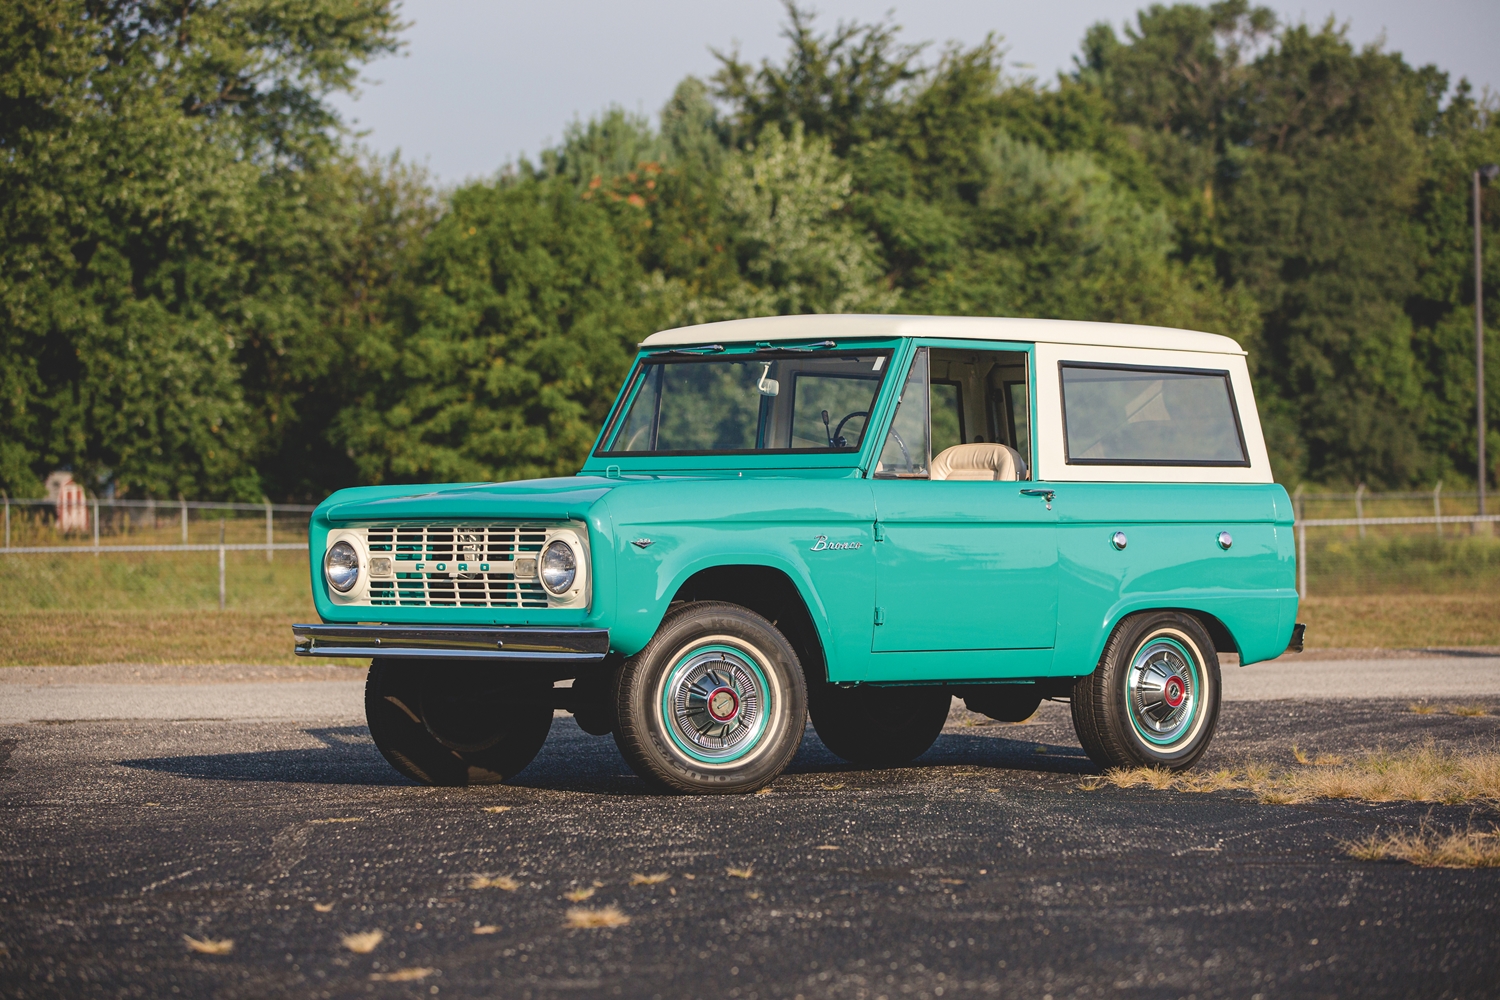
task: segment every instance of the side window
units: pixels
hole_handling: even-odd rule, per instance
[[[1068,464],[1210,466],[1249,466],[1228,371],[1135,367],[1063,362],[1060,367],[1066,452]]]
[[[937,455],[949,447],[966,442],[962,385],[959,381],[948,379],[933,379],[930,390],[932,454]]]
[[[881,478],[927,478],[931,451],[929,436],[929,349],[920,347],[913,361],[875,471],[875,476]]]

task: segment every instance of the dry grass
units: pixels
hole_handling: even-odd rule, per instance
[[[1422,715],[1427,715],[1436,714],[1438,710],[1437,706],[1427,702],[1426,701],[1409,703],[1408,709],[1411,713]]]
[[[0,653],[0,665],[82,665],[100,663],[295,663],[289,626],[298,621],[317,621],[311,600],[306,555],[279,551],[269,565],[261,552],[228,553],[226,557],[227,611],[217,610],[217,555],[212,552],[37,556],[0,556],[7,584],[0,591],[0,629],[9,639]]]
[[[57,666],[109,663],[158,664],[291,664],[295,662],[290,626],[299,620],[317,620],[313,613],[265,613],[211,608],[202,610],[118,611],[0,611],[0,631],[8,639],[0,651],[0,666],[48,665]]]
[[[1430,646],[1500,645],[1500,616],[1495,613],[1497,598],[1492,594],[1415,595],[1411,594],[1337,597],[1319,597],[1315,594],[1299,604],[1298,618],[1308,624],[1308,648],[1408,648]]]
[[[1488,713],[1488,706],[1477,703],[1455,705],[1449,710],[1455,715],[1469,717],[1485,717]]]
[[[630,917],[622,912],[617,906],[611,905],[598,909],[590,909],[578,907],[571,908],[566,912],[565,926],[572,928],[612,928],[624,926],[630,922]]]
[[[330,902],[331,903],[314,903],[313,907],[316,912],[323,913],[330,913],[334,908],[335,904]]]
[[[726,874],[731,877],[746,879],[752,878],[754,872],[753,867],[748,867],[740,868],[730,867],[726,869]]]
[[[491,935],[497,933],[500,928],[496,925],[474,925],[472,933],[476,935]]]
[[[404,982],[421,981],[434,973],[435,969],[424,967],[409,967],[385,973],[371,973],[368,977],[370,981],[397,982]]]
[[[483,812],[499,814],[508,811],[513,807],[504,805],[497,806],[489,806],[483,807]]]
[[[591,887],[584,887],[571,890],[563,894],[564,898],[571,902],[582,902],[590,898],[595,894],[597,890]]]
[[[1361,840],[1341,844],[1349,856],[1368,861],[1398,860],[1425,867],[1460,868],[1500,867],[1500,828],[1483,831],[1468,830],[1443,832],[1431,829],[1425,825],[1417,831],[1400,831],[1382,836],[1377,832]]]
[[[233,939],[199,939],[183,934],[183,940],[190,950],[197,953],[211,955],[227,955],[233,951],[234,943]]]
[[[1294,803],[1323,798],[1342,798],[1376,802],[1419,801],[1453,804],[1477,801],[1500,802],[1500,753],[1446,751],[1431,741],[1403,751],[1375,750],[1350,761],[1330,754],[1312,758],[1293,747],[1297,768],[1277,768],[1263,762],[1249,762],[1240,769],[1177,773],[1155,768],[1111,769],[1101,777],[1084,780],[1083,787],[1091,790],[1110,785],[1122,788],[1145,787],[1194,793],[1247,789],[1267,804]]]
[[[357,822],[363,821],[364,817],[334,817],[330,818],[313,819],[307,822],[314,825],[329,824],[337,824]]]
[[[491,876],[482,874],[471,877],[468,887],[474,890],[480,890],[490,888],[500,889],[504,891],[514,891],[520,887],[521,883],[515,879],[504,875]]]
[[[343,946],[350,951],[359,954],[367,954],[371,952],[383,941],[385,936],[383,931],[379,929],[346,935],[342,939]]]
[[[671,877],[669,873],[659,873],[647,874],[635,873],[631,875],[630,882],[630,886],[644,886],[661,884],[665,882]]]

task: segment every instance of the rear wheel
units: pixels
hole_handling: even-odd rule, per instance
[[[848,689],[822,683],[813,692],[810,704],[811,721],[824,745],[837,756],[862,767],[895,767],[909,763],[931,747],[945,724],[951,703],[951,695],[943,687],[871,687],[866,684]]]
[[[456,665],[438,660],[376,660],[371,663],[365,692],[366,713],[372,741],[390,764],[409,778],[428,785],[455,786],[499,783],[512,777],[530,763],[545,742],[552,719],[549,680],[517,681],[498,677],[495,668]]]
[[[1072,710],[1076,733],[1090,758],[1102,768],[1143,766],[1182,770],[1191,767],[1206,750],[1215,731],[1220,704],[1220,670],[1212,640],[1195,617],[1179,612],[1159,611],[1130,616],[1116,627],[1094,673],[1076,681],[1072,695]]]
[[[763,617],[740,606],[718,602],[691,603],[669,614],[646,647],[620,667],[615,694],[615,741],[635,773],[662,790],[689,793],[744,793],[762,787],[783,771],[800,744],[806,716],[806,690],[798,657],[781,632]]]

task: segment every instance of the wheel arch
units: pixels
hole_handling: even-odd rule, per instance
[[[673,608],[685,603],[711,600],[737,604],[763,616],[781,631],[798,655],[809,684],[826,681],[827,670],[824,639],[800,587],[783,568],[755,563],[726,563],[698,569],[685,579],[672,595],[668,608]]]
[[[1191,616],[1199,622],[1211,639],[1216,653],[1240,655],[1240,646],[1233,633],[1223,620],[1214,614],[1205,610],[1167,601],[1131,605],[1117,609],[1107,621],[1096,644],[1090,664],[1097,664],[1109,639],[1126,619],[1137,614],[1156,612],[1175,612]]]

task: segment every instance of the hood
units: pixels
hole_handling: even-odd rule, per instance
[[[433,486],[389,486],[346,489],[334,493],[320,505],[317,515],[331,522],[379,521],[401,519],[531,518],[550,520],[584,519],[588,510],[612,489],[620,485],[620,481],[590,475],[498,483],[476,483]]]

